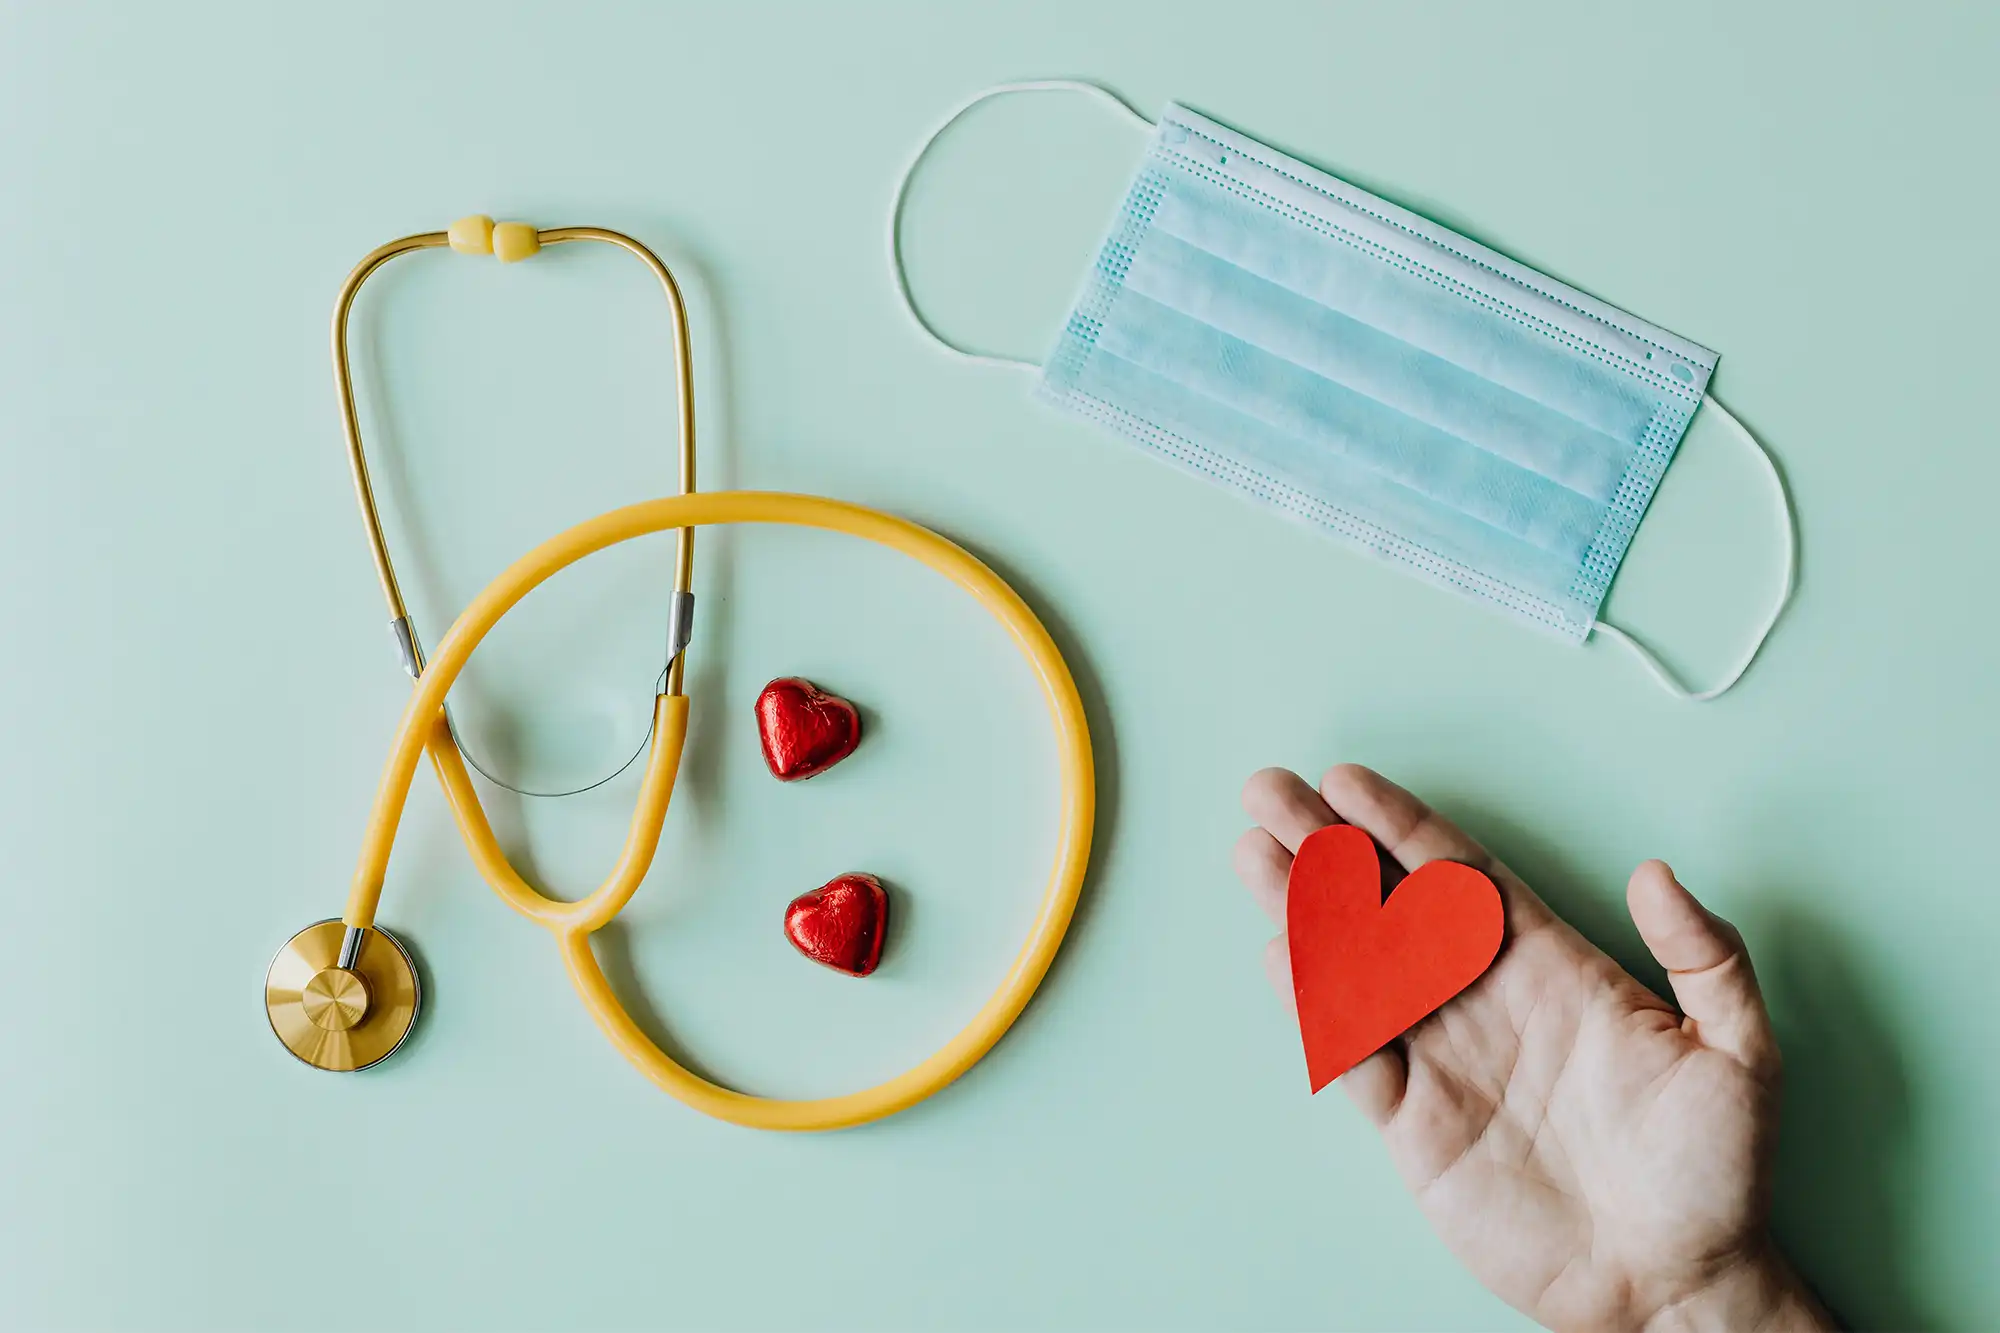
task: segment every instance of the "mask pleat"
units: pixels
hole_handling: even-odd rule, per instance
[[[1155,232],[1136,253],[1125,280],[1126,289],[1148,297],[1520,467],[1526,468],[1601,505],[1611,500],[1634,446],[1511,390],[1482,379],[1444,359],[1267,280],[1170,235]]]
[[[1365,545],[1385,545],[1391,532],[1453,561],[1481,570],[1548,601],[1560,601],[1575,573],[1576,561],[1550,553],[1467,513],[1441,508],[1430,497],[1334,449],[1301,449],[1299,439],[1216,398],[1200,394],[1100,345],[1079,376],[1075,390],[1105,404],[1145,401],[1148,421],[1208,456],[1204,461],[1179,460],[1217,480],[1240,485],[1247,479],[1227,473],[1247,468],[1253,477],[1303,497],[1338,496],[1337,507],[1388,530],[1373,542],[1350,531],[1344,535]],[[1211,451],[1202,441],[1227,441],[1227,454]]]
[[[1258,208],[1252,208],[1192,172],[1177,171],[1153,219],[1149,237],[1165,233],[1445,361],[1494,386],[1503,387],[1628,445],[1635,444],[1655,410],[1657,397],[1640,392],[1625,373],[1585,357],[1517,319],[1450,291],[1408,264],[1383,259],[1348,242]]]
[[[1331,380],[1151,300],[1127,287],[1098,338],[1099,351],[1114,354],[1183,383],[1295,438],[1297,446],[1335,453],[1543,549],[1580,562],[1600,521],[1603,505]]]

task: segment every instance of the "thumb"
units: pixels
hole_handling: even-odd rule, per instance
[[[1768,1013],[1742,937],[1733,925],[1706,910],[1677,879],[1665,863],[1654,859],[1639,866],[1628,883],[1628,909],[1641,936],[1654,958],[1667,969],[1675,999],[1688,1021],[1686,1028],[1702,1045],[1725,1052],[1756,1073],[1774,1075],[1779,1068],[1779,1056]]]

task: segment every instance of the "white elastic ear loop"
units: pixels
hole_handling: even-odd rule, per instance
[[[1755,452],[1769,470],[1784,533],[1784,574],[1779,593],[1761,628],[1742,657],[1718,685],[1695,692],[1680,682],[1648,648],[1626,631],[1603,620],[1595,621],[1593,630],[1602,631],[1634,653],[1656,682],[1676,697],[1693,702],[1707,702],[1730,690],[1750,667],[1788,605],[1796,585],[1797,539],[1790,499],[1781,474],[1772,455],[1736,417],[1714,397],[1704,393],[1703,404],[1719,412],[1738,437]]]
[[[1002,83],[983,90],[959,103],[925,136],[900,175],[889,220],[888,241],[890,264],[903,309],[918,330],[941,349],[963,360],[978,364],[1039,369],[1039,363],[1026,359],[978,352],[950,341],[928,322],[914,302],[903,260],[900,243],[900,221],[913,173],[937,139],[954,123],[976,105],[999,96],[1026,92],[1067,91],[1084,93],[1106,103],[1148,130],[1155,125],[1110,89],[1091,82],[1069,79],[1045,79]]]

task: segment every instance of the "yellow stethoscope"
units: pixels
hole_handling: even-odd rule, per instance
[[[1088,860],[1094,817],[1094,782],[1088,729],[1074,681],[1056,645],[1029,607],[1004,581],[969,553],[925,528],[877,510],[821,497],[763,492],[696,493],[690,337],[683,299],[671,272],[646,246],[621,233],[596,227],[536,228],[474,216],[443,231],[406,236],[373,250],[353,269],[340,290],[332,322],[332,358],[356,492],[403,665],[416,682],[379,785],[343,917],[310,925],[287,942],[266,974],[266,1010],[276,1036],[300,1060],[327,1071],[363,1069],[393,1053],[413,1027],[421,999],[417,973],[401,943],[375,922],[388,862],[420,755],[427,750],[473,863],[509,907],[552,932],[571,982],[611,1043],[653,1082],[698,1111],[741,1125],[772,1130],[824,1130],[860,1124],[901,1111],[944,1087],[976,1063],[1002,1036],[1026,1005],[1049,967],[1073,913]],[[651,1040],[620,1003],[592,950],[589,937],[623,910],[652,865],[682,754],[690,705],[683,691],[685,653],[691,636],[693,528],[734,522],[784,524],[843,533],[901,551],[957,583],[1000,621],[1031,666],[1050,711],[1064,780],[1053,870],[1029,934],[998,988],[957,1035],[923,1062],[880,1086],[810,1101],[761,1098],[717,1085],[685,1069]],[[575,526],[524,555],[473,599],[427,661],[401,595],[372,492],[360,434],[347,348],[347,317],[368,276],[398,255],[442,247],[519,262],[545,246],[578,241],[608,242],[639,258],[658,280],[672,313],[679,444],[680,494],[620,508]],[[516,603],[556,572],[614,544],[670,529],[678,532],[666,673],[656,702],[649,754],[623,854],[600,888],[573,903],[548,898],[520,876],[497,841],[470,779],[445,710],[448,692],[481,640]]]

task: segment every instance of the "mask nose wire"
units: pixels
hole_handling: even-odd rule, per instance
[[[1781,472],[1772,454],[1727,408],[1711,395],[1703,394],[1703,405],[1719,413],[1734,435],[1762,461],[1770,478],[1783,531],[1784,567],[1780,589],[1758,632],[1735,665],[1717,685],[1694,691],[1678,679],[1653,652],[1629,632],[1600,619],[1593,624],[1593,632],[1601,632],[1634,654],[1653,679],[1669,694],[1686,701],[1699,703],[1713,700],[1731,689],[1750,668],[1792,599],[1797,583],[1797,530],[1790,497]]]
[[[950,355],[972,364],[1037,370],[1040,363],[1029,359],[979,352],[948,339],[934,327],[917,307],[910,287],[901,248],[900,223],[913,175],[937,139],[969,110],[988,100],[1010,94],[1057,91],[1083,93],[1104,103],[1141,128],[1151,130],[1155,125],[1110,88],[1083,80],[1058,78],[1017,81],[993,85],[962,100],[940,119],[919,144],[900,174],[889,216],[887,241],[890,267],[903,310],[920,334]]]

